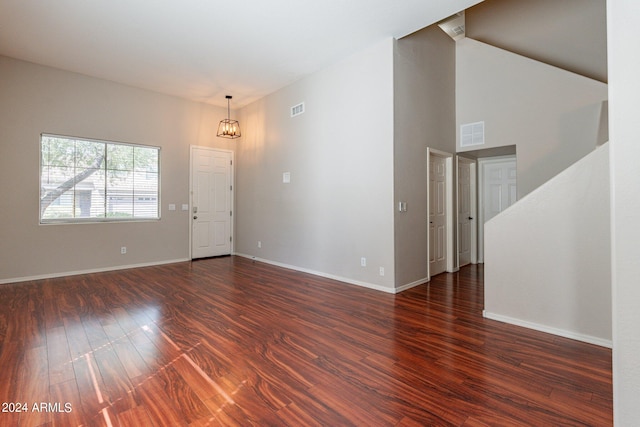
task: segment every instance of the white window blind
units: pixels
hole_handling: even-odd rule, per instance
[[[41,139],[40,174],[40,223],[108,221],[159,219],[159,178],[160,148],[156,147],[42,134]]]

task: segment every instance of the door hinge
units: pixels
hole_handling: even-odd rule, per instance
[[[232,216],[232,211],[230,211],[230,216]]]
[[[230,191],[233,191],[233,187],[232,184],[230,187]]]
[[[230,242],[232,242],[232,236],[230,236]]]
[[[233,165],[233,161],[231,159],[230,161],[230,165]]]

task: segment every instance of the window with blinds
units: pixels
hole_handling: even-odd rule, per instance
[[[159,220],[159,180],[160,148],[156,147],[53,135],[42,134],[40,145],[40,220],[41,224],[54,223],[147,220]]]

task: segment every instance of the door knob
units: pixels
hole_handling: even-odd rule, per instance
[[[194,215],[193,218],[195,221],[198,217]]]
[[[473,220],[473,217],[468,217],[469,220]]]

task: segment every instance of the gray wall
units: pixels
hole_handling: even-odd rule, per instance
[[[80,75],[7,58],[0,57],[0,203],[0,281],[7,282],[16,279],[188,259],[189,253],[189,231],[188,212],[180,211],[180,204],[189,203],[189,144],[233,149],[234,144],[215,136],[217,122],[226,115],[226,110]],[[42,132],[56,134],[161,146],[161,220],[145,222],[54,225],[39,226],[39,139]],[[169,203],[177,203],[178,211],[167,211]],[[120,255],[120,246],[128,246],[127,255]]]
[[[601,109],[607,98],[607,85],[603,83],[511,53],[468,38],[458,42],[456,52],[456,95],[457,125],[485,121],[485,145],[466,148],[460,147],[458,134],[458,152],[515,145],[517,154],[518,198],[522,197],[594,149],[600,143]]]
[[[236,252],[243,255],[392,292],[394,283],[393,210],[393,39],[388,39],[272,94],[242,109],[240,118],[244,136],[237,143]],[[306,113],[290,118],[290,107],[304,101]],[[281,175],[290,171],[291,183],[284,184]],[[367,267],[360,267],[360,257],[367,258]],[[385,276],[379,274],[379,267],[385,268]]]
[[[433,25],[397,41],[394,58],[394,197],[396,207],[399,201],[407,202],[407,212],[395,212],[396,286],[401,287],[427,278],[428,263],[427,164],[427,147],[451,153],[456,152],[455,131],[455,42],[437,26]]]

